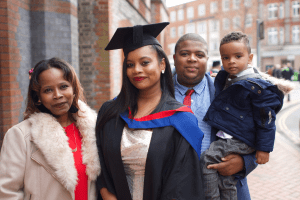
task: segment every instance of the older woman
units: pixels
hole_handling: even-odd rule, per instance
[[[63,60],[56,58],[40,61],[34,68],[32,73],[28,91],[27,104],[25,115],[25,120],[9,129],[4,138],[3,144],[0,157],[0,200],[14,200],[18,199],[35,200],[57,200],[61,199],[70,200],[92,200],[97,199],[97,194],[95,185],[95,181],[100,172],[100,164],[98,159],[95,134],[96,113],[84,103],[84,99],[82,89],[73,67]]]

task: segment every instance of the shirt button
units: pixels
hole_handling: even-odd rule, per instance
[[[191,100],[191,102],[192,104],[194,100]]]
[[[243,119],[243,116],[241,114],[240,118]]]
[[[224,109],[229,110],[229,108],[227,107]]]
[[[252,85],[251,90],[254,90],[256,88],[253,86]]]
[[[258,90],[258,94],[261,94],[261,90]]]

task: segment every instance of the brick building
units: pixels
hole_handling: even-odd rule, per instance
[[[121,50],[106,52],[104,49],[117,27],[168,21],[168,13],[165,5],[165,1],[159,0],[1,0],[0,3],[0,147],[5,133],[9,128],[22,120],[26,105],[26,99],[29,81],[28,76],[28,72],[38,61],[56,56],[64,59],[73,65],[77,73],[84,88],[86,97],[89,105],[97,111],[104,102],[117,95],[120,89],[121,83],[121,73],[123,54]],[[158,39],[164,46],[166,36],[163,32]]]
[[[299,35],[300,31],[300,0],[293,1],[295,0],[265,0],[260,2],[259,7],[260,18],[264,19],[265,27],[265,38],[262,42],[261,59],[264,70],[275,65],[273,64],[283,64],[287,62],[291,62],[295,70],[299,71],[300,67],[300,39]]]
[[[168,37],[167,41],[168,47],[166,50],[171,62],[175,44],[179,37],[186,33],[199,33],[208,43],[208,49],[209,55],[208,70],[214,60],[220,60],[219,49],[220,40],[226,34],[232,31],[241,31],[245,33],[249,36],[252,53],[254,53],[253,66],[257,66],[257,20],[264,20],[264,39],[260,41],[261,63],[260,61],[261,70],[265,71],[267,67],[277,64],[281,64],[289,60],[293,61],[295,69],[299,70],[300,61],[299,42],[299,1],[287,0],[219,0],[212,1],[205,0],[199,0],[169,8],[170,20],[171,24],[168,28]]]

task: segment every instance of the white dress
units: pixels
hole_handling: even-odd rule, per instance
[[[130,129],[125,126],[123,130],[121,144],[121,154],[124,167],[129,188],[133,200],[143,200],[144,179],[145,171],[145,167],[147,156],[148,151],[152,135],[152,131],[141,129]]]

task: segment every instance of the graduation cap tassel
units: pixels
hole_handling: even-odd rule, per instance
[[[141,25],[137,25],[133,27],[133,43],[134,45],[138,44],[142,44],[143,42],[143,27]]]

